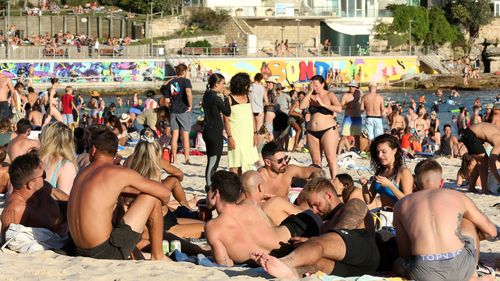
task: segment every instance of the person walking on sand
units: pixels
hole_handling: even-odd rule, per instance
[[[177,163],[177,152],[179,135],[181,136],[182,140],[184,155],[186,164],[189,164],[190,145],[189,134],[191,127],[191,113],[193,104],[192,89],[191,81],[186,78],[188,74],[188,70],[186,64],[180,64],[175,67],[176,77],[168,82],[165,88],[164,96],[167,98],[167,102],[170,103],[170,120],[172,132],[171,146],[173,163]]]
[[[346,147],[347,138],[350,136],[354,136],[355,142],[355,146],[359,151],[359,144],[362,126],[361,109],[360,103],[363,95],[359,89],[358,83],[352,80],[348,85],[349,91],[342,96],[340,103],[342,107],[345,111],[344,118],[342,126],[342,137],[339,144],[338,149],[338,153],[341,153]]]

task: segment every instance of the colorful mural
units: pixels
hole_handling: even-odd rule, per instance
[[[329,57],[322,58],[315,58],[279,59],[275,58],[269,59],[244,59],[240,58],[228,59],[200,58],[198,59],[186,58],[172,59],[171,63],[175,65],[182,62],[188,64],[192,70],[200,69],[203,74],[218,72],[229,78],[233,75],[239,72],[249,72],[252,76],[258,72],[262,72],[266,77],[275,76],[277,80],[283,84],[303,83],[308,82],[311,77],[318,74],[326,78],[329,70],[335,71],[337,68],[343,81],[371,82],[386,83],[390,81],[400,80],[403,75],[414,74],[419,73],[416,57],[378,57],[374,58],[368,57],[343,57],[339,58]]]
[[[152,81],[156,79],[164,79],[165,75],[165,61],[125,61],[113,62],[109,61],[89,62],[58,62],[51,61],[47,62],[25,63],[0,63],[0,72],[10,77],[16,81],[20,79],[27,80],[30,72],[33,73],[33,84],[49,82],[50,78],[57,77],[63,82],[82,83],[113,82],[131,82]]]

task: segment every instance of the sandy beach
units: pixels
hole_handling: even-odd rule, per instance
[[[31,254],[18,254],[5,249],[0,255],[0,265],[2,272],[0,279],[5,280],[221,280],[231,278],[239,280],[261,280],[270,277],[258,269],[226,268],[212,268],[195,265],[191,263],[138,261],[122,261],[100,260],[78,257],[71,257],[59,255],[51,251],[40,252]],[[204,196],[204,176],[206,156],[191,156],[192,165],[176,165],[186,174],[183,183],[188,199],[195,195]],[[500,202],[500,196],[466,193],[476,204],[496,225],[500,225],[500,209],[491,205]],[[481,244],[481,253],[480,260],[488,266],[496,267],[497,277],[500,269],[500,243],[484,241]],[[444,170],[445,187],[454,186],[456,173],[460,165],[460,159],[437,158]],[[292,158],[291,164],[307,165],[311,164],[310,155],[305,153],[289,153]],[[340,173],[349,173],[356,181],[362,176],[369,176],[368,172],[345,168],[341,164]],[[365,159],[356,159],[355,164],[361,166],[369,166],[369,161]],[[412,172],[418,160],[406,161],[408,167]],[[227,167],[227,156],[222,156],[220,167]],[[4,199],[0,203],[0,213],[3,209]],[[321,280],[317,277],[306,279]],[[125,150],[122,154],[129,154]],[[180,160],[183,161],[183,157],[179,156]]]

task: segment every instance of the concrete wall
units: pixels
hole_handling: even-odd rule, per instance
[[[68,31],[74,34],[81,33],[94,37],[102,37],[107,38],[112,36],[117,37],[132,36],[132,27],[134,24],[139,25],[144,24],[129,19],[72,15],[67,16],[11,16],[10,24],[15,24],[17,30],[21,30],[25,35],[50,33],[48,34],[52,36],[60,31],[64,32]],[[0,18],[0,31],[5,34],[5,32],[8,28],[6,18]]]
[[[298,41],[302,46],[313,47],[315,43],[315,38],[319,38],[320,34],[320,20],[312,20],[304,19],[299,22],[295,21],[295,19],[276,19],[268,18],[266,19],[246,19],[247,22],[252,28],[257,37],[258,48],[274,48],[274,44],[276,40],[281,41],[283,36],[283,40],[288,39],[290,45],[296,45]]]
[[[175,32],[185,27],[185,25],[182,20],[179,17],[175,16],[168,16],[163,18],[157,19],[154,20],[152,26],[152,31],[153,37],[158,37],[171,35],[176,33]]]
[[[187,38],[181,38],[166,40],[160,43],[160,45],[164,45],[166,49],[171,49],[180,48],[184,46],[188,41],[193,42],[201,40],[205,40],[205,39],[213,45],[211,46],[218,47],[223,46],[229,44],[226,40],[226,36],[224,35],[215,35],[213,36],[203,36]]]

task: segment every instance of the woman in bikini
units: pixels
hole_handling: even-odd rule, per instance
[[[76,156],[73,133],[70,128],[65,125],[61,122],[55,122],[45,126],[44,126],[40,135],[40,146],[39,155],[42,161],[42,168],[46,171],[47,181],[51,184],[53,188],[57,188],[69,195],[75,178],[77,173]]]
[[[330,94],[324,79],[321,75],[316,75],[311,78],[311,84],[308,92],[300,104],[301,109],[308,109],[311,116],[307,126],[307,141],[311,157],[314,165],[321,167],[322,157],[322,152],[324,152],[329,166],[331,178],[335,178],[338,169],[336,161],[336,153],[339,140],[339,136],[337,128],[337,123],[334,117],[334,112],[338,113],[342,112],[342,108],[335,94]]]
[[[383,207],[393,207],[396,202],[405,196],[412,193],[413,187],[413,177],[411,171],[404,166],[403,152],[396,137],[388,134],[384,134],[375,138],[370,146],[371,158],[371,166],[375,171],[375,175],[370,186],[368,186],[369,181],[365,179],[359,179],[362,185],[364,201],[368,204],[372,204],[378,192]]]

